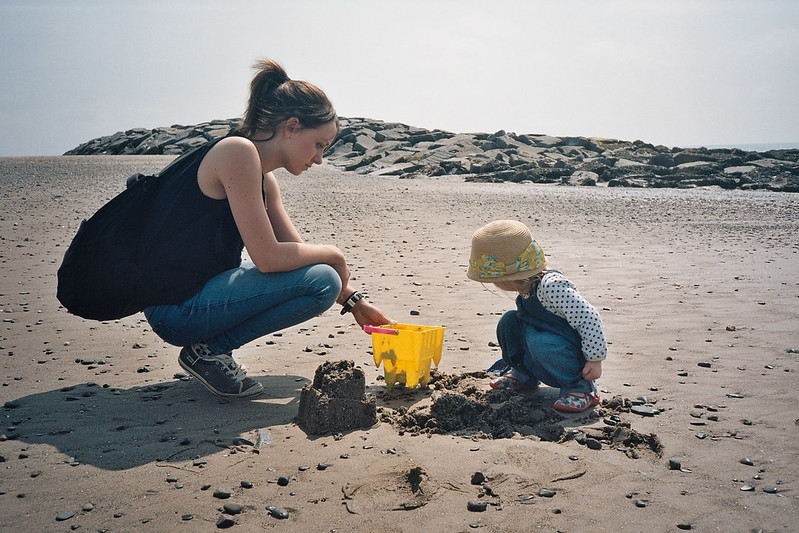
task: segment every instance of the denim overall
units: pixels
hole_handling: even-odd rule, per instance
[[[517,310],[508,311],[501,318],[497,327],[497,337],[502,353],[503,360],[515,369],[520,370],[548,386],[560,388],[561,395],[573,392],[596,392],[595,382],[582,379],[582,371],[586,361],[582,353],[580,336],[576,330],[571,327],[565,319],[545,309],[536,296],[537,284],[527,299],[519,295],[516,300]]]

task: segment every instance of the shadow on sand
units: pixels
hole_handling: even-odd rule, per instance
[[[3,432],[8,438],[32,444],[49,444],[79,463],[87,464],[106,470],[125,470],[147,463],[161,461],[181,461],[205,457],[237,443],[242,435],[273,426],[290,423],[296,415],[300,389],[310,381],[298,376],[267,376],[254,378],[264,386],[265,392],[253,400],[223,400],[212,395],[196,382],[179,380],[125,389],[104,388],[91,382],[67,386],[60,389],[31,395],[7,402],[3,409],[7,421]]]

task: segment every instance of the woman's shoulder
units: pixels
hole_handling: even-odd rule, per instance
[[[249,139],[239,136],[229,136],[217,142],[208,153],[206,157],[214,168],[221,170],[229,170],[235,173],[241,173],[242,171],[257,170],[257,174],[260,178],[260,158],[257,150],[254,144]]]
[[[230,154],[239,156],[249,154],[253,154],[257,156],[257,150],[253,142],[246,138],[241,136],[228,136],[218,141],[215,146],[212,147],[211,152],[215,152],[218,154]]]

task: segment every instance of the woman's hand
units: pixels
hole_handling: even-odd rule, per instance
[[[392,319],[387,316],[378,308],[362,298],[353,307],[351,311],[354,318],[361,328],[367,325],[377,326],[395,323]]]
[[[582,371],[582,376],[586,381],[590,381],[598,379],[602,374],[602,361],[587,361]]]

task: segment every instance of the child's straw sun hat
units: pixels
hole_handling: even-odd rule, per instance
[[[478,229],[473,235],[467,277],[472,280],[491,283],[525,279],[533,276],[546,268],[546,260],[543,250],[532,237],[529,229],[520,222],[508,220],[496,220]]]

